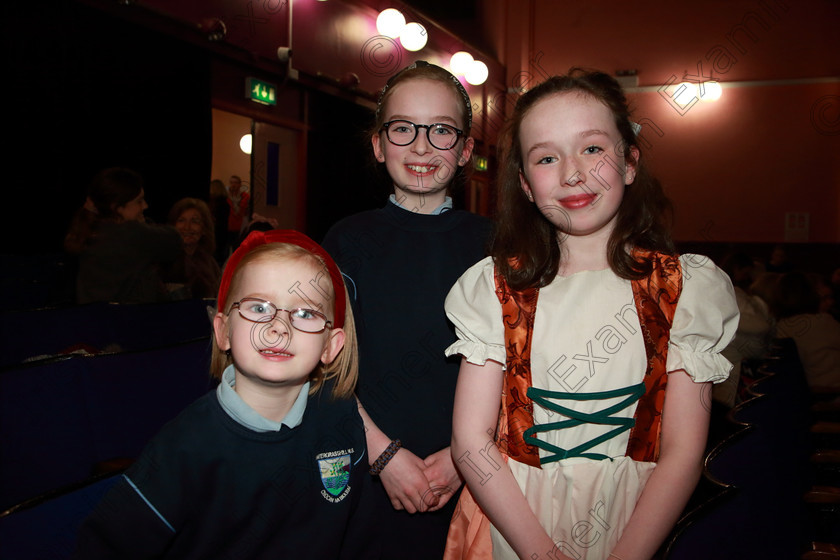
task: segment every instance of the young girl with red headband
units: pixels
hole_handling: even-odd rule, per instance
[[[311,239],[295,231],[275,231],[251,233],[229,259],[222,276],[214,325],[212,373],[221,380],[217,389],[192,404],[156,436],[83,526],[80,538],[81,557],[164,558],[367,558],[374,541],[355,512],[368,479],[365,434],[353,395],[358,367],[354,322],[340,271],[327,253]]]

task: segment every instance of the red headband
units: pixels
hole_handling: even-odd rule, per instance
[[[273,230],[265,232],[256,231],[249,234],[227,261],[222,276],[217,301],[218,310],[222,310],[225,306],[228,293],[234,273],[243,257],[257,247],[271,243],[285,243],[298,246],[322,258],[329,272],[335,295],[334,300],[334,318],[333,323],[336,328],[342,328],[344,324],[346,303],[344,285],[341,273],[334,261],[324,249],[307,236],[294,230]]]

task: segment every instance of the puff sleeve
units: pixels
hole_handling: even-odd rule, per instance
[[[732,366],[720,353],[734,337],[739,322],[739,313],[733,288],[727,275],[707,257],[686,253],[680,257],[683,276],[683,287],[672,324],[667,363],[667,371],[683,370],[696,382],[707,382],[720,383],[727,378]]]
[[[445,311],[455,328],[458,340],[446,349],[446,356],[460,354],[471,363],[482,365],[489,359],[504,365],[506,361],[501,305],[495,293],[494,264],[491,257],[487,257],[474,265],[465,272],[451,289],[445,301]]]

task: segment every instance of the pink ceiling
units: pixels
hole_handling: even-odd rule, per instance
[[[223,21],[226,31],[223,43],[245,50],[256,59],[276,64],[279,71],[283,70],[276,57],[277,47],[293,47],[292,67],[308,75],[351,86],[357,78],[361,92],[373,93],[381,89],[387,78],[401,68],[420,58],[446,67],[452,53],[466,48],[490,67],[490,82],[502,83],[503,69],[498,62],[470,47],[460,38],[398,1],[338,0],[322,1],[310,0],[251,0],[143,0],[135,7],[140,10],[150,10],[192,28],[206,32],[218,21]],[[400,46],[399,41],[380,36],[374,24],[380,7],[396,7],[402,10],[409,21],[418,21],[427,27],[429,42],[420,52],[408,52]],[[481,89],[464,84],[476,99],[481,99]],[[291,43],[289,37],[290,4],[292,23]]]

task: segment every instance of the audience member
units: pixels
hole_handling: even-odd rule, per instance
[[[184,251],[174,262],[165,275],[165,279],[172,299],[203,298],[211,298],[215,296],[221,272],[220,268],[214,257],[215,244],[214,227],[209,208],[204,201],[193,198],[184,198],[177,202],[170,211],[168,223],[174,226],[183,239]]]
[[[773,316],[773,306],[775,301],[778,296],[778,284],[782,275],[780,273],[767,272],[758,275],[754,282],[750,285],[749,292],[761,299],[771,312]]]
[[[840,320],[840,306],[838,306],[838,297],[840,294],[836,286],[832,285],[832,282],[822,275],[814,274],[812,279],[814,283],[816,290],[820,300],[818,311],[822,313],[827,313],[832,316],[835,320]]]
[[[182,241],[173,227],[145,224],[144,210],[149,207],[146,202],[143,181],[137,172],[123,168],[108,168],[99,173],[90,185],[85,205],[76,213],[65,241],[65,250],[80,257],[76,289],[78,303],[105,301],[127,303],[139,303],[166,300],[167,294],[160,273],[160,266],[172,262],[182,250]]]
[[[243,232],[233,249],[235,250],[249,234],[255,231],[260,231],[265,232],[280,228],[278,220],[274,218],[267,217],[255,212],[247,225],[243,225]]]
[[[792,271],[794,267],[787,250],[785,246],[780,244],[774,247],[769,260],[765,266],[765,270],[768,272],[784,273]]]
[[[227,232],[227,228],[230,212],[230,207],[227,201],[227,191],[223,181],[216,179],[210,182],[209,206],[214,225],[215,249],[215,257],[219,265],[223,265],[231,250],[228,240]]]
[[[236,175],[232,175],[229,180],[228,195],[227,201],[229,208],[228,224],[227,228],[228,236],[228,241],[233,248],[238,244],[244,221],[248,214],[249,202],[250,197],[247,189],[243,189],[241,178]]]
[[[778,338],[792,338],[795,342],[800,359],[804,368],[809,386],[812,390],[840,390],[840,323],[827,313],[819,311],[820,299],[813,284],[806,274],[798,272],[782,275],[778,284],[778,295],[772,309],[778,321],[777,334]]]
[[[744,253],[734,253],[724,260],[721,267],[729,276],[733,284],[740,315],[737,330],[734,338],[721,354],[734,365],[728,378],[723,382],[713,386],[713,396],[716,401],[730,408],[734,407],[740,378],[741,366],[743,359],[756,359],[765,356],[771,338],[773,334],[774,324],[768,305],[759,297],[750,293],[749,288],[752,283],[754,264],[753,259]]]

